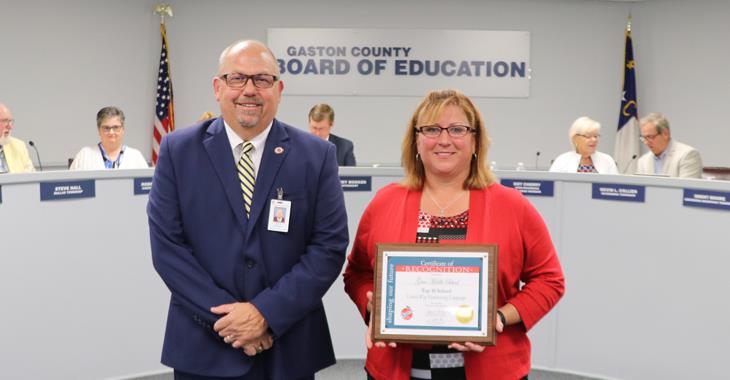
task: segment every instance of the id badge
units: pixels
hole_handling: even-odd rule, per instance
[[[268,221],[268,230],[279,232],[288,232],[289,222],[291,210],[291,201],[278,199],[272,199],[270,202],[270,207]]]

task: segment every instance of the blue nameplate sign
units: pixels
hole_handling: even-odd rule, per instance
[[[139,178],[134,178],[134,195],[142,195],[149,194],[152,186],[152,177],[141,177]]]
[[[372,176],[340,176],[341,187],[343,191],[372,191]]]
[[[501,184],[505,186],[514,188],[520,191],[524,196],[541,196],[554,197],[554,181],[538,180],[507,179],[502,179]]]
[[[625,184],[592,183],[592,199],[598,199],[633,202],[638,202],[642,203],[645,202],[645,186],[641,186]]]
[[[81,180],[79,181],[42,182],[40,184],[40,195],[41,201],[83,198],[91,198],[95,197],[95,180]]]
[[[730,210],[730,192],[702,190],[684,189],[683,200],[683,206],[708,208],[726,210]]]

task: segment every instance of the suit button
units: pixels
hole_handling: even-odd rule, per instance
[[[252,260],[248,259],[245,261],[246,267],[250,269],[254,267],[255,266],[255,262]]]

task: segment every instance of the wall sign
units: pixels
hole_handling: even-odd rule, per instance
[[[302,95],[355,95],[424,96],[428,91],[441,88],[456,88],[472,97],[529,97],[530,77],[530,33],[526,31],[443,30],[413,29],[335,29],[269,28],[268,33],[268,45],[276,56],[287,94]]]

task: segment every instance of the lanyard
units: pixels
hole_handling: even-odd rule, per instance
[[[123,154],[124,154],[125,146],[122,146],[118,156],[117,156],[116,160],[112,161],[107,155],[104,149],[103,148],[101,143],[99,143],[98,146],[99,148],[104,161],[104,165],[106,169],[114,169],[119,168]]]

